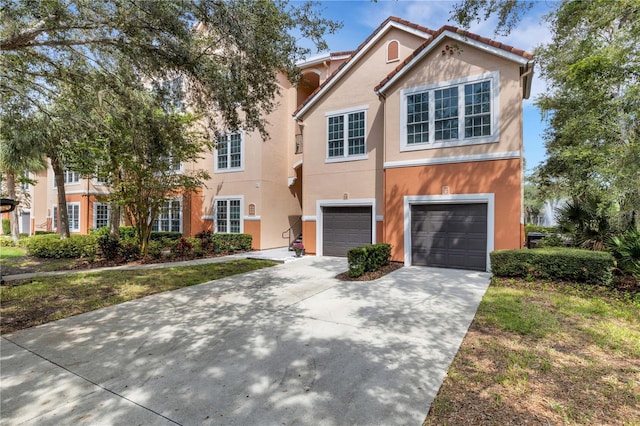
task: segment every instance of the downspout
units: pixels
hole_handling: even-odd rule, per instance
[[[520,229],[521,235],[520,239],[521,247],[523,247],[526,241],[526,236],[524,220],[524,151],[524,142],[523,128],[521,128],[521,141],[522,141],[520,165],[521,169],[521,204],[520,208],[521,212],[521,224]],[[528,99],[530,96],[532,78],[534,67],[534,63],[530,61],[525,64],[524,71],[520,76],[523,87],[523,99]]]

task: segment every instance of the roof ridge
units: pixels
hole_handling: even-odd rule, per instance
[[[438,38],[442,34],[448,31],[482,43],[522,57],[530,60],[533,59],[533,54],[503,43],[471,32],[460,28],[448,25],[444,25],[432,33],[432,37],[424,42],[409,55],[373,89],[377,92],[386,84],[406,66],[421,52]]]
[[[324,82],[317,87],[296,109],[293,113],[294,116],[313,100],[316,94],[321,90],[345,67],[352,62],[354,57],[381,31],[382,31],[389,22],[394,22],[415,29],[433,36],[434,31],[428,28],[410,22],[394,16],[389,16],[353,51],[347,60],[342,63],[337,69],[326,78]]]

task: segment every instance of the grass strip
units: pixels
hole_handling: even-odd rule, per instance
[[[453,362],[425,421],[424,425],[461,424],[638,424],[640,414],[640,293],[625,293],[609,288],[544,281],[494,278],[482,301],[475,318]]]
[[[9,286],[0,286],[0,333],[7,333],[136,299],[149,295],[190,286],[275,265],[275,262],[263,260],[241,259],[226,262],[146,270],[127,270],[78,273],[36,278],[22,281],[11,281]]]

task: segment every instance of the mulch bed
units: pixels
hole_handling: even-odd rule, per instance
[[[390,262],[389,264],[383,267],[376,271],[370,272],[366,272],[359,277],[354,278],[349,275],[348,271],[337,275],[336,278],[343,281],[369,281],[378,279],[387,274],[403,267],[403,263],[399,262]]]

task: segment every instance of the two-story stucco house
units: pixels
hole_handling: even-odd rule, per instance
[[[281,75],[277,109],[266,118],[270,139],[263,141],[259,134],[251,132],[221,132],[216,148],[195,164],[182,164],[181,169],[198,168],[209,170],[211,178],[195,195],[169,200],[157,223],[158,230],[178,230],[191,236],[204,229],[252,234],[254,249],[285,247],[301,233],[307,254],[345,256],[348,248],[368,243],[385,242],[392,244],[392,259],[407,264],[486,270],[491,250],[521,247],[524,239],[522,223],[522,186],[523,162],[522,101],[529,96],[533,68],[531,54],[452,27],[433,30],[393,17],[383,22],[355,51],[323,54],[299,63],[303,77],[296,87]],[[108,208],[92,199],[92,194],[106,190],[96,182],[83,182],[71,173],[69,197],[79,233],[103,223]],[[49,184],[44,207],[31,209],[34,222],[52,225],[55,219],[53,186]],[[46,181],[53,182],[50,170]]]
[[[531,54],[452,27],[444,27],[436,32],[393,17],[385,21],[293,114],[303,132],[305,148],[302,171],[303,189],[303,235],[307,251],[322,255],[344,255],[349,247],[370,242],[392,243],[392,259],[410,264],[485,270],[491,250],[521,247],[524,237],[522,229],[522,100],[529,95],[532,69]]]

